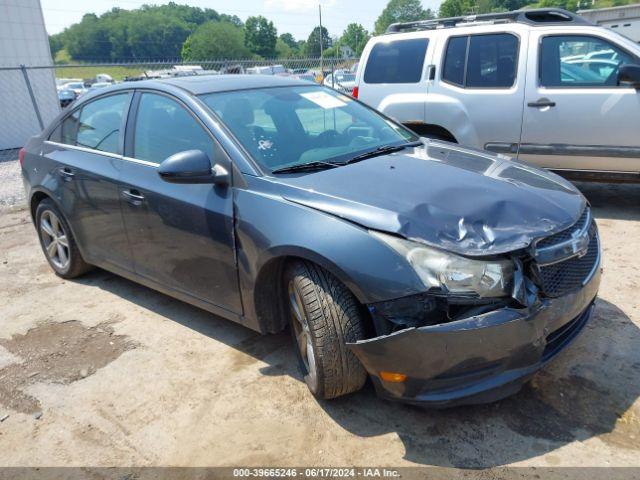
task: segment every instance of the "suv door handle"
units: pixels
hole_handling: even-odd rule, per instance
[[[132,189],[130,190],[124,190],[121,192],[123,196],[127,201],[127,202],[133,206],[140,206],[144,200],[145,197],[136,189]]]
[[[60,167],[58,170],[59,175],[61,176],[64,181],[71,181],[75,175],[75,174],[71,168],[67,167]]]
[[[550,107],[554,107],[556,106],[556,102],[552,101],[547,98],[540,98],[540,99],[534,102],[529,102],[527,105],[530,107],[539,108]]]

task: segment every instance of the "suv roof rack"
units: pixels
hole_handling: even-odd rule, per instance
[[[548,25],[576,24],[577,25],[593,25],[589,21],[573,13],[563,9],[555,8],[542,8],[538,9],[518,10],[515,11],[483,14],[425,20],[392,24],[387,28],[386,33],[399,33],[408,31],[427,30],[439,28],[449,28],[477,23],[522,23],[535,26]]]

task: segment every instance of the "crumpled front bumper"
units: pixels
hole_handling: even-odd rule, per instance
[[[405,329],[388,335],[360,341],[348,345],[371,375],[378,394],[383,398],[432,407],[446,407],[458,405],[492,402],[517,392],[535,372],[562,350],[577,336],[591,316],[600,282],[601,272],[599,266],[585,285],[579,290],[558,298],[541,300],[533,306],[521,309],[505,307],[491,312],[456,321],[430,326]],[[379,375],[381,371],[404,373],[408,377],[403,383],[384,382]]]

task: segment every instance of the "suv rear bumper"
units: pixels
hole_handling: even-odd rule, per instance
[[[436,408],[496,401],[517,392],[538,370],[551,360],[576,338],[591,316],[600,282],[601,270],[598,265],[589,281],[579,290],[555,299],[544,299],[533,307],[520,309],[504,308],[466,319],[430,326],[406,329],[389,335],[361,341],[349,345],[371,376],[379,397]],[[378,374],[382,371],[403,373],[407,378],[403,383],[384,382]]]

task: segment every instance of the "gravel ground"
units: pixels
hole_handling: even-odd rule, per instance
[[[6,209],[9,207],[21,206],[25,200],[25,195],[20,172],[20,168],[17,160],[18,156],[18,150],[0,150],[0,209]]]
[[[0,212],[0,466],[252,465],[314,465],[487,467],[503,465],[552,466],[640,466],[640,320],[638,239],[640,235],[640,186],[608,185],[580,185],[594,207],[604,246],[604,278],[594,317],[574,344],[539,374],[519,394],[495,404],[438,411],[427,411],[377,400],[370,385],[357,394],[329,402],[314,401],[298,374],[287,334],[262,337],[251,331],[99,269],[72,282],[54,276],[42,255],[26,210]]]

